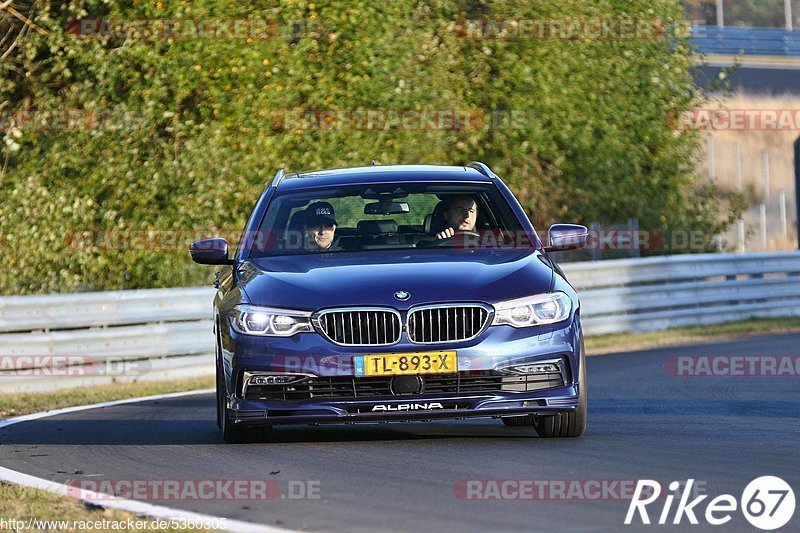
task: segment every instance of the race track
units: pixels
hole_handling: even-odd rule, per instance
[[[800,334],[745,339],[714,345],[662,349],[589,358],[588,366],[589,394],[589,428],[582,439],[547,440],[536,438],[528,428],[506,428],[499,420],[381,425],[277,428],[271,443],[223,445],[214,423],[214,399],[210,394],[108,407],[22,423],[0,430],[0,466],[61,483],[78,479],[139,480],[267,479],[277,481],[286,497],[289,482],[309,481],[319,488],[319,499],[248,501],[232,499],[160,501],[162,505],[296,530],[331,531],[419,530],[450,531],[551,531],[684,530],[689,526],[629,527],[622,525],[629,501],[610,492],[604,501],[575,495],[568,499],[531,499],[508,501],[464,499],[464,480],[546,480],[549,489],[563,482],[589,487],[588,481],[612,482],[650,478],[663,481],[698,479],[712,497],[727,492],[738,498],[749,481],[763,475],[777,475],[800,490],[800,382],[798,377],[675,377],[667,371],[674,356],[721,355],[793,356],[798,354]],[[754,530],[738,512],[725,528],[696,527],[692,530]],[[798,530],[799,512],[783,531]],[[662,509],[660,503],[650,515],[655,520]]]

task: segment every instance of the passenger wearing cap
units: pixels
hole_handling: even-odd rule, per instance
[[[333,206],[327,202],[314,202],[305,211],[304,223],[305,241],[305,248],[311,250],[330,250],[335,248],[335,233],[336,227],[335,212]]]

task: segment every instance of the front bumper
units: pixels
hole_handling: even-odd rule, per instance
[[[234,424],[253,425],[300,424],[331,424],[478,418],[492,418],[505,416],[546,415],[575,411],[579,401],[579,393],[577,384],[530,393],[498,392],[489,394],[433,395],[386,396],[382,397],[335,399],[324,401],[316,400],[267,402],[239,399],[233,401],[230,406],[235,414]],[[373,410],[380,405],[381,411]]]
[[[567,323],[534,330],[497,326],[489,328],[478,338],[469,342],[433,347],[402,343],[387,347],[353,348],[334,346],[315,334],[299,334],[289,338],[267,339],[237,334],[231,330],[223,331],[222,354],[228,394],[228,406],[235,424],[251,425],[372,423],[380,422],[503,417],[507,416],[546,415],[576,411],[581,393],[578,384],[579,365],[583,363],[580,321],[577,316]],[[353,371],[351,364],[353,355],[386,352],[418,352],[427,350],[457,350],[459,376],[484,372],[497,373],[512,364],[529,363],[558,358],[563,361],[561,380],[544,390],[497,390],[472,392],[461,390],[433,393],[423,391],[413,394],[379,394],[362,397],[357,394],[348,394],[341,397],[324,397],[272,399],[254,398],[243,393],[243,377],[245,372],[303,373],[314,376],[352,379]]]

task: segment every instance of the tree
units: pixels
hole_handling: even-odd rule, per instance
[[[584,2],[565,0],[544,3],[463,0],[319,2],[297,0],[254,5],[227,0],[142,4],[117,1],[73,0],[69,3],[14,2],[15,9],[32,24],[6,14],[2,34],[18,34],[13,47],[5,40],[0,67],[0,100],[4,114],[3,174],[0,183],[0,234],[11,266],[0,274],[3,291],[16,293],[197,284],[208,276],[207,269],[193,267],[185,250],[189,239],[216,234],[236,235],[257,196],[279,167],[295,170],[380,163],[465,163],[476,158],[489,164],[510,184],[539,227],[557,220],[613,222],[637,215],[643,228],[714,230],[721,223],[709,192],[698,193],[692,162],[698,146],[695,133],[674,131],[665,117],[694,106],[699,97],[690,77],[694,58],[684,35],[673,33],[684,17],[680,1]],[[612,27],[643,22],[653,32],[633,38],[587,37],[586,26],[576,34],[506,40],[490,33],[467,36],[463,25],[512,20],[551,21],[562,29],[565,19],[607,20]],[[230,37],[230,20],[242,20],[246,38]],[[118,21],[106,27],[95,19]]]

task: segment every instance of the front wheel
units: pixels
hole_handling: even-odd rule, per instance
[[[503,424],[510,427],[533,426],[539,437],[550,438],[580,437],[585,431],[587,422],[587,413],[586,364],[586,360],[583,354],[583,344],[581,350],[580,368],[578,381],[579,403],[576,412],[562,413],[551,415],[531,415],[507,417],[502,417]]]
[[[222,430],[222,418],[224,415],[224,411],[223,406],[225,405],[224,401],[220,402],[221,365],[219,357],[217,355],[215,368],[216,368],[215,380],[216,386],[216,424],[218,429]],[[224,392],[222,397],[224,400]]]
[[[579,373],[579,403],[576,411],[567,413],[561,413],[551,416],[543,416],[533,415],[531,418],[532,423],[539,437],[548,438],[557,438],[578,437],[582,435],[585,431],[587,423],[587,406],[586,375],[585,369],[586,365],[585,355],[580,362],[581,367]]]
[[[254,428],[243,427],[235,425],[232,420],[233,416],[228,406],[224,375],[220,367],[222,363],[218,362],[216,391],[217,413],[218,424],[221,430],[224,442],[229,444],[258,442],[266,438],[271,432],[271,426],[265,426]]]

